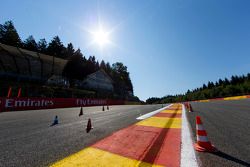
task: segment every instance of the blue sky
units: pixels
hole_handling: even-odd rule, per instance
[[[134,87],[134,93],[143,100],[155,96],[161,97],[165,95],[183,93],[189,89],[193,89],[200,86],[205,83],[234,75],[241,75],[250,72],[250,1],[246,0],[170,0],[88,0],[90,1],[76,0],[69,1],[63,0],[45,0],[41,1],[25,0],[0,0],[1,7],[0,14],[0,22],[3,23],[8,20],[12,20],[22,39],[26,39],[29,35],[33,35],[36,40],[46,38],[49,42],[53,36],[58,35],[65,45],[71,41],[76,48],[80,48],[86,57],[94,54],[98,60],[103,59],[112,63],[119,61],[124,63],[128,67]],[[112,43],[101,48],[95,44],[91,45],[92,36],[87,32],[96,29],[100,22],[107,31],[112,30],[110,37]]]

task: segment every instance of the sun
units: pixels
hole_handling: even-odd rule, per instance
[[[90,48],[100,49],[101,52],[109,50],[111,47],[116,46],[117,46],[113,40],[114,38],[113,34],[117,26],[109,28],[111,27],[108,27],[104,26],[104,24],[100,22],[98,22],[98,24],[93,25],[87,28],[84,28],[82,27],[84,31],[88,33],[88,38],[89,44],[88,42],[86,48],[92,47]]]
[[[94,43],[97,43],[100,47],[104,47],[103,46],[108,44],[109,42],[110,44],[109,34],[108,32],[100,28],[101,29],[99,29],[96,31],[92,32],[93,38]]]

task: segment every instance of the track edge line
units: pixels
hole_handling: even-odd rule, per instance
[[[182,122],[181,139],[181,160],[180,167],[192,166],[193,167],[199,167],[196,156],[193,145],[193,142],[191,136],[190,129],[186,116],[186,110],[183,104],[182,105]]]

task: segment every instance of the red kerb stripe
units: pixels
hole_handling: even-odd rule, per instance
[[[207,136],[207,134],[205,130],[198,130],[196,131],[197,135],[202,136]]]

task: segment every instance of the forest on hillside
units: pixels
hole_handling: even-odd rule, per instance
[[[90,56],[87,58],[85,57],[79,48],[75,49],[72,43],[69,43],[65,46],[62,42],[59,36],[55,36],[51,41],[47,42],[45,38],[41,39],[37,42],[31,34],[28,38],[24,40],[21,39],[12,21],[7,21],[3,24],[0,24],[0,43],[22,48],[33,51],[46,54],[52,56],[68,60],[68,63],[66,64],[62,75],[69,79],[72,87],[74,84],[74,80],[82,80],[88,75],[101,69],[102,69],[111,77],[114,82],[114,88],[115,93],[119,96],[125,96],[129,94],[129,92],[133,94],[133,87],[127,67],[121,62],[117,62],[111,65],[103,60],[100,61],[96,60],[95,56]]]
[[[220,79],[214,83],[209,81],[207,84],[203,84],[203,86],[192,90],[188,90],[185,94],[172,95],[168,95],[160,98],[158,97],[153,97],[146,99],[146,103],[150,104],[157,103],[164,103],[181,102],[185,101],[202,100],[214,98],[230,97],[231,96],[245,95],[250,94],[250,72],[246,75],[239,76],[235,75],[233,76],[229,79],[225,78],[226,79]]]

